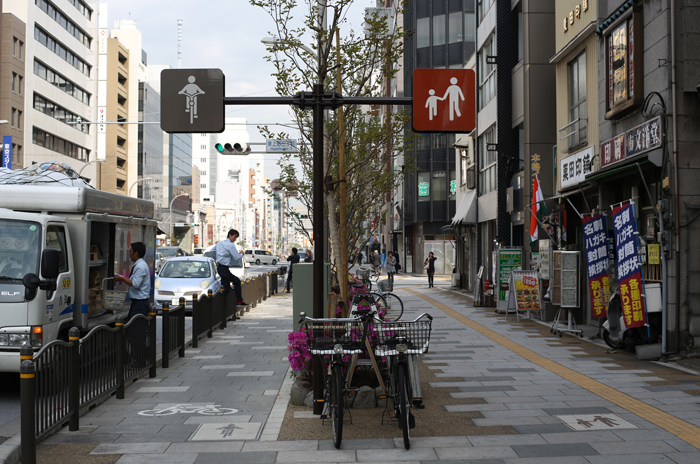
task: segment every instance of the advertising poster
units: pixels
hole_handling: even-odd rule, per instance
[[[538,243],[539,247],[539,267],[540,277],[544,280],[550,280],[551,253],[551,241],[548,239],[540,239]]]
[[[636,222],[633,202],[623,206],[619,205],[613,208],[613,218],[615,241],[615,252],[617,260],[617,268],[622,311],[625,322],[627,328],[644,326],[647,322],[645,300],[643,296],[643,284],[640,260],[638,256]]]
[[[498,254],[499,260],[499,272],[498,276],[499,288],[499,301],[507,301],[508,284],[510,280],[510,276],[513,270],[522,267],[522,249],[500,249]]]
[[[537,271],[516,271],[512,272],[515,290],[515,298],[518,311],[531,311],[535,310],[539,311],[541,308],[541,294],[539,286],[539,281]]]
[[[608,304],[610,296],[610,291],[609,287],[610,281],[607,270],[608,264],[607,241],[607,217],[603,215],[598,215],[594,216],[586,216],[582,217],[585,254],[587,264],[586,269],[589,285],[589,289],[591,301],[591,316],[595,318],[606,317]]]

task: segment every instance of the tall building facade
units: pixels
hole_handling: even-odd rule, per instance
[[[164,177],[163,154],[163,132],[158,123],[160,119],[160,97],[159,90],[155,88],[148,82],[139,82],[138,105],[138,121],[147,123],[138,125],[137,179],[138,197],[155,202],[155,218],[161,220],[165,193],[164,188],[167,184]]]
[[[456,211],[454,183],[456,179],[454,147],[455,138],[453,134],[419,134],[408,158],[414,160],[415,170],[406,175],[402,194],[405,255],[404,268],[407,272],[422,272],[422,264],[429,252],[433,251],[439,260],[436,264],[436,273],[441,274],[451,273],[454,260],[454,237],[448,228]],[[406,37],[403,67],[403,79],[406,96],[412,94],[412,75],[414,70],[420,68],[463,68],[475,50],[475,0],[442,0],[422,1],[414,0],[407,3],[402,27],[415,33]]]
[[[0,138],[2,142],[3,160],[6,156],[5,154],[9,149],[10,161],[7,167],[14,169],[22,168],[24,164],[26,113],[25,105],[27,69],[32,73],[31,67],[27,68],[26,51],[26,24],[12,13],[3,13],[0,26],[0,119],[7,120],[8,124],[0,125]],[[3,6],[0,2],[0,12]]]
[[[25,70],[33,72],[32,79],[24,79],[21,85],[28,104],[23,114],[17,113],[16,122],[24,131],[24,139],[21,144],[24,150],[23,163],[25,167],[36,162],[55,161],[67,162],[84,177],[94,181],[96,174],[95,164],[85,165],[94,159],[96,142],[94,125],[79,124],[80,121],[94,121],[96,113],[96,71],[97,43],[94,39],[97,25],[93,8],[81,0],[67,2],[50,0],[4,0],[2,13],[11,13],[25,23],[30,34],[24,44],[22,55]]]

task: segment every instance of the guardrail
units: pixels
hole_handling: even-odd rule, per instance
[[[114,328],[103,325],[95,327],[81,339],[79,329],[71,328],[68,341],[54,340],[35,353],[27,343],[20,350],[21,410],[21,454],[23,464],[36,464],[36,443],[67,423],[70,431],[79,430],[80,411],[88,408],[115,392],[117,399],[123,399],[126,383],[148,370],[150,377],[156,377],[156,312],[152,310],[149,316],[136,315],[125,325],[123,316],[117,316]],[[242,282],[243,299],[250,304],[246,307],[237,306],[235,292],[211,294],[192,300],[192,346],[197,348],[200,338],[213,336],[213,330],[226,327],[227,323],[277,292],[279,274],[272,272]],[[178,306],[173,308],[164,302],[162,316],[162,368],[168,368],[170,357],[177,352],[180,358],[185,355],[185,298],[180,298]]]
[[[185,357],[185,297],[179,298],[179,305],[175,308],[171,309],[169,304],[166,301],[162,306],[162,368],[168,368],[171,355],[177,351],[179,357]]]

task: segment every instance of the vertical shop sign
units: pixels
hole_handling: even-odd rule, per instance
[[[607,217],[603,215],[587,216],[582,217],[584,244],[585,252],[587,267],[586,266],[591,302],[591,316],[595,318],[603,317],[607,317],[607,309],[610,296],[610,281],[607,269],[608,265],[607,236]]]
[[[644,326],[647,322],[643,282],[640,262],[637,247],[637,231],[634,208],[634,204],[630,202],[624,206],[620,205],[613,207],[613,218],[615,241],[615,252],[617,260],[617,268],[622,311],[625,322],[627,328]]]
[[[509,286],[510,276],[513,270],[522,268],[522,249],[500,249],[498,254],[499,260],[499,272],[498,276],[499,288],[499,301],[507,301],[507,293]]]

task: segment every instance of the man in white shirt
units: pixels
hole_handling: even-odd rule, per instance
[[[243,260],[243,253],[239,251],[234,243],[239,238],[239,231],[232,229],[228,231],[227,239],[218,242],[213,250],[217,264],[217,271],[221,277],[221,283],[224,290],[224,294],[228,295],[232,283],[233,283],[237,299],[237,305],[242,306],[247,306],[247,303],[243,302],[241,284],[240,279],[231,273],[229,267],[234,260]]]
[[[140,242],[135,242],[131,244],[129,251],[129,257],[134,263],[128,278],[118,274],[114,276],[114,282],[122,282],[129,286],[128,295],[131,300],[131,305],[128,317],[129,319],[138,314],[149,315],[150,305],[149,299],[151,288],[150,270],[147,263],[142,259],[146,252],[146,247],[144,243]]]

